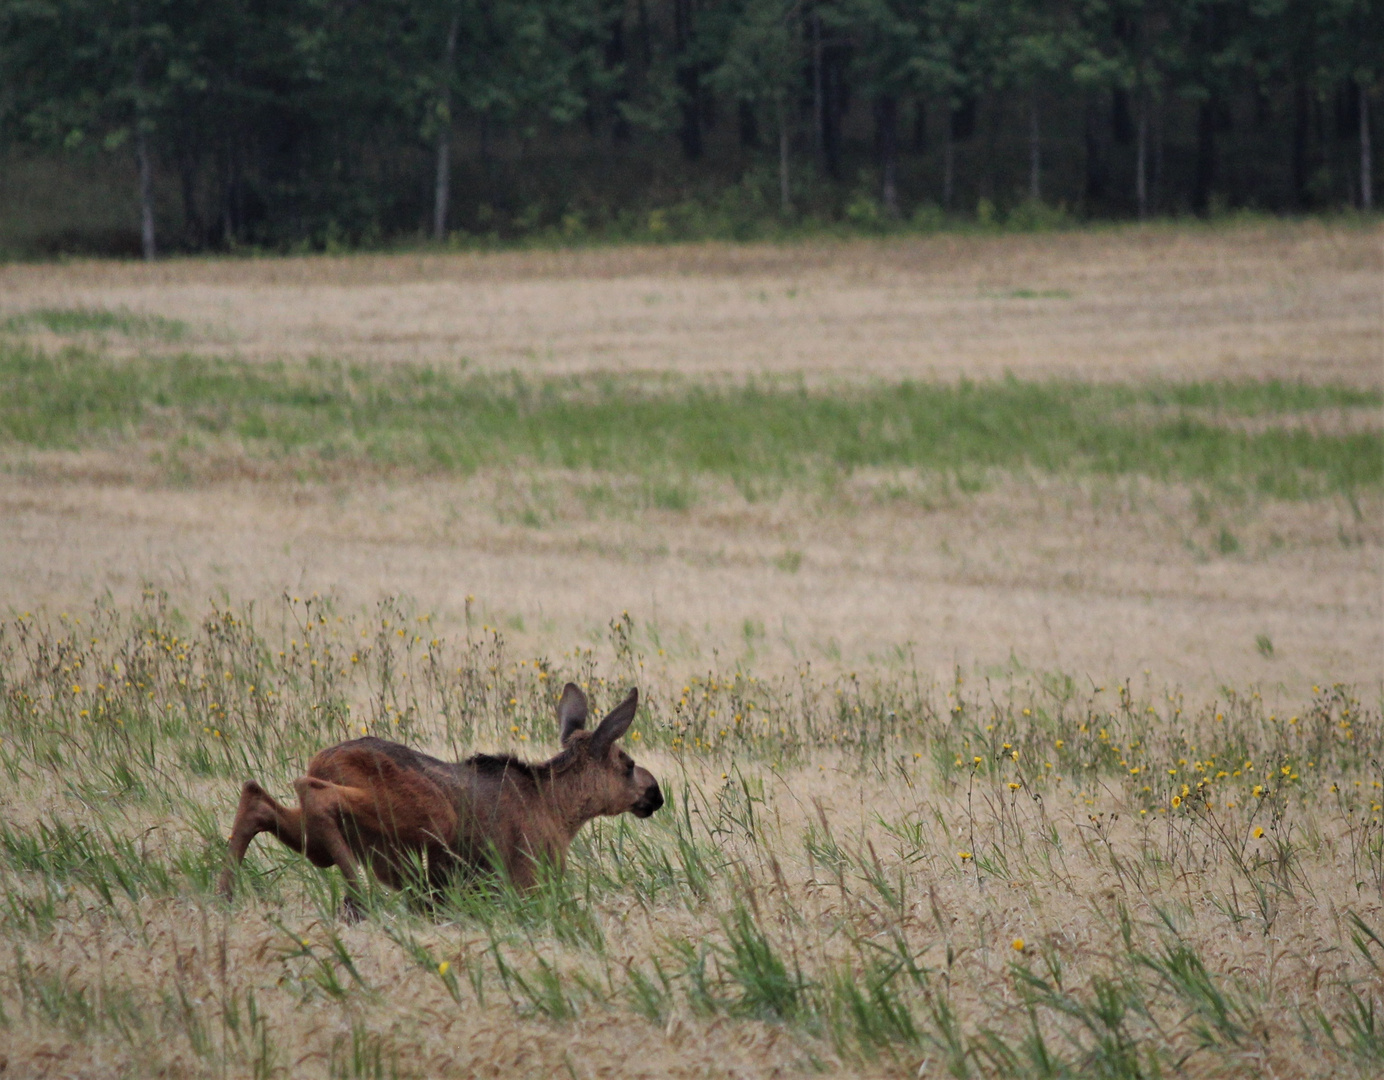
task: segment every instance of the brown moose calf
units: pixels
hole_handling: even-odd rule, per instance
[[[532,765],[511,756],[476,755],[458,763],[445,762],[395,743],[371,737],[344,742],[317,753],[295,785],[300,805],[295,809],[280,805],[252,780],[244,785],[231,835],[227,866],[220,879],[220,893],[230,899],[235,873],[253,837],[267,831],[320,867],[338,866],[347,880],[346,918],[359,918],[359,864],[364,862],[379,881],[395,889],[412,880],[430,889],[440,889],[456,876],[483,870],[498,871],[519,889],[532,887],[541,864],[562,869],[568,847],[582,825],[592,818],[631,812],[642,819],[659,810],[664,801],[656,779],[616,745],[634,720],[639,695],[635,689],[589,733],[585,728],[589,702],[578,687],[568,683],[557,706],[562,750],[547,762]]]

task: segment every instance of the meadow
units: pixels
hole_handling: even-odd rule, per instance
[[[6,1076],[1374,1076],[1384,1069],[1384,574],[1384,385],[1376,363],[1381,320],[1358,308],[1361,273],[1379,275],[1377,236],[1288,224],[1277,230],[1077,235],[1038,272],[1027,238],[918,249],[855,243],[831,252],[746,249],[580,256],[466,257],[434,267],[363,260],[9,268],[0,331],[0,1063]],[[281,798],[321,746],[370,732],[447,757],[504,750],[537,760],[556,750],[555,700],[572,679],[606,709],[637,684],[642,707],[625,747],[658,777],[669,803],[650,820],[602,819],[577,837],[566,874],[529,894],[457,888],[434,914],[377,889],[360,924],[340,921],[341,880],[261,837],[228,905],[213,894],[239,785],[251,777]],[[830,323],[837,359],[786,366],[779,348],[798,328],[789,289],[831,291],[833,279],[860,304],[860,321]],[[464,302],[411,353],[370,360],[378,319],[443,286]],[[899,372],[900,341],[962,332],[947,307],[984,308],[965,345],[988,368]],[[345,314],[346,338],[283,322],[287,293]],[[1147,295],[1100,291],[1093,266],[1125,267],[1146,254]],[[550,307],[604,281],[626,298],[598,332],[586,306]],[[911,323],[871,337],[876,313],[907,293]],[[1018,326],[1034,330],[1034,361],[1005,373]],[[1292,333],[1263,334],[1265,313],[1290,292]],[[512,313],[507,346],[474,319],[487,307]],[[570,356],[553,326],[566,312],[583,344]],[[1172,350],[1161,319],[1215,363]],[[645,364],[659,341],[686,362]],[[708,367],[738,323],[745,341]],[[1060,362],[1050,342],[1083,343]],[[686,321],[701,302],[711,329]],[[450,355],[473,332],[474,356]]]

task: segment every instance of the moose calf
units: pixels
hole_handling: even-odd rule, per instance
[[[561,870],[569,845],[582,825],[592,818],[631,812],[642,818],[655,813],[665,802],[655,779],[616,744],[633,722],[639,697],[636,688],[591,731],[585,730],[589,702],[577,686],[568,682],[557,705],[562,751],[541,765],[506,755],[476,755],[458,763],[446,762],[373,736],[344,742],[315,754],[304,777],[295,781],[300,807],[283,807],[252,780],[244,785],[230,838],[228,864],[220,879],[220,893],[230,899],[235,873],[253,837],[266,831],[319,867],[338,866],[348,882],[345,917],[360,918],[358,864],[364,862],[379,881],[395,889],[410,881],[439,890],[456,876],[487,869],[499,872],[519,889],[532,887],[541,863]]]

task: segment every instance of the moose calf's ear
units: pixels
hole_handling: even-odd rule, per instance
[[[584,729],[588,713],[588,704],[586,696],[575,684],[569,682],[565,686],[557,707],[557,712],[560,728],[560,742],[565,743],[574,732]]]
[[[625,734],[633,722],[638,706],[638,688],[632,688],[627,698],[603,719],[593,735],[591,742],[592,753],[599,756],[605,754],[613,743]]]

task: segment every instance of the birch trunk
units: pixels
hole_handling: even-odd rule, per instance
[[[157,256],[154,211],[154,200],[151,156],[149,147],[148,134],[143,123],[137,123],[136,140],[135,146],[139,176],[141,223],[141,241],[143,257],[147,261],[153,261]]]
[[[1032,202],[1037,203],[1041,202],[1041,149],[1040,120],[1036,89],[1031,92],[1029,118],[1029,164],[1030,168],[1029,185],[1029,197]]]
[[[453,13],[445,46],[442,73],[442,95],[440,105],[440,125],[437,142],[433,218],[433,239],[439,243],[447,237],[447,216],[450,198],[451,137],[452,125],[452,78],[460,21],[460,11]]]
[[[823,75],[823,64],[820,16],[815,13],[811,16],[812,42],[813,119],[813,153],[820,158],[825,154],[825,113]]]
[[[1373,209],[1372,152],[1369,110],[1369,94],[1366,86],[1362,81],[1358,84],[1359,102],[1359,136],[1360,142],[1361,208],[1367,212]]]
[[[875,104],[876,133],[880,163],[882,208],[889,219],[894,220],[900,216],[897,186],[897,165],[898,155],[897,126],[898,101],[893,95],[882,95]]]
[[[779,138],[779,172],[781,213],[785,218],[791,214],[791,197],[789,163],[789,138],[785,105],[782,95],[776,100],[776,115]]]
[[[943,187],[942,202],[944,210],[950,210],[952,205],[954,189],[954,138],[953,134],[954,118],[954,106],[949,102],[946,111],[944,129],[943,168]]]
[[[1148,207],[1148,185],[1147,181],[1148,161],[1148,95],[1142,85],[1139,89],[1138,104],[1135,191],[1138,217],[1141,221],[1147,219]]]

